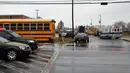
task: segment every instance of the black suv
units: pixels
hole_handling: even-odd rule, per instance
[[[36,40],[32,38],[24,38],[16,33],[10,30],[3,29],[1,30],[0,31],[0,36],[7,39],[8,40],[15,42],[19,42],[22,43],[27,44],[32,48],[30,49],[34,50],[38,48],[38,44]]]

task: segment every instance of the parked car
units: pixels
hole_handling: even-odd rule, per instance
[[[60,36],[64,37],[68,34],[65,32],[64,32],[60,34],[62,35]]]
[[[73,35],[72,31],[68,31],[65,36],[65,38],[71,38]]]
[[[76,43],[85,42],[83,43],[89,42],[89,36],[85,33],[77,33],[74,38],[74,39]]]
[[[14,60],[18,58],[18,57],[25,56],[29,56],[29,55],[32,51],[30,47],[29,46],[29,45],[21,43],[15,42],[11,42],[6,39],[2,37],[0,37],[0,57],[5,58],[9,60]]]
[[[24,38],[16,33],[10,30],[7,30],[3,28],[1,28],[0,31],[0,36],[4,38],[13,42],[18,42],[22,43],[27,44],[31,47],[32,50],[34,50],[38,48],[38,44],[36,40],[32,38]]]

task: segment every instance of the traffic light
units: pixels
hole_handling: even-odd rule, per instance
[[[102,2],[101,5],[107,5],[109,3],[105,2]]]

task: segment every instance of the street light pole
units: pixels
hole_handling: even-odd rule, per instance
[[[40,10],[36,9],[36,17],[38,20],[38,11]]]
[[[72,0],[72,36],[73,34],[72,39],[74,39],[74,0]]]
[[[100,28],[102,23],[101,17],[101,14],[99,14],[100,18],[99,24],[100,22]]]
[[[91,20],[91,27],[92,25],[92,18]]]

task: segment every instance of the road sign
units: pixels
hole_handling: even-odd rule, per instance
[[[64,26],[64,25],[63,21],[61,21],[59,22],[57,27],[59,32],[61,32],[63,30]]]

